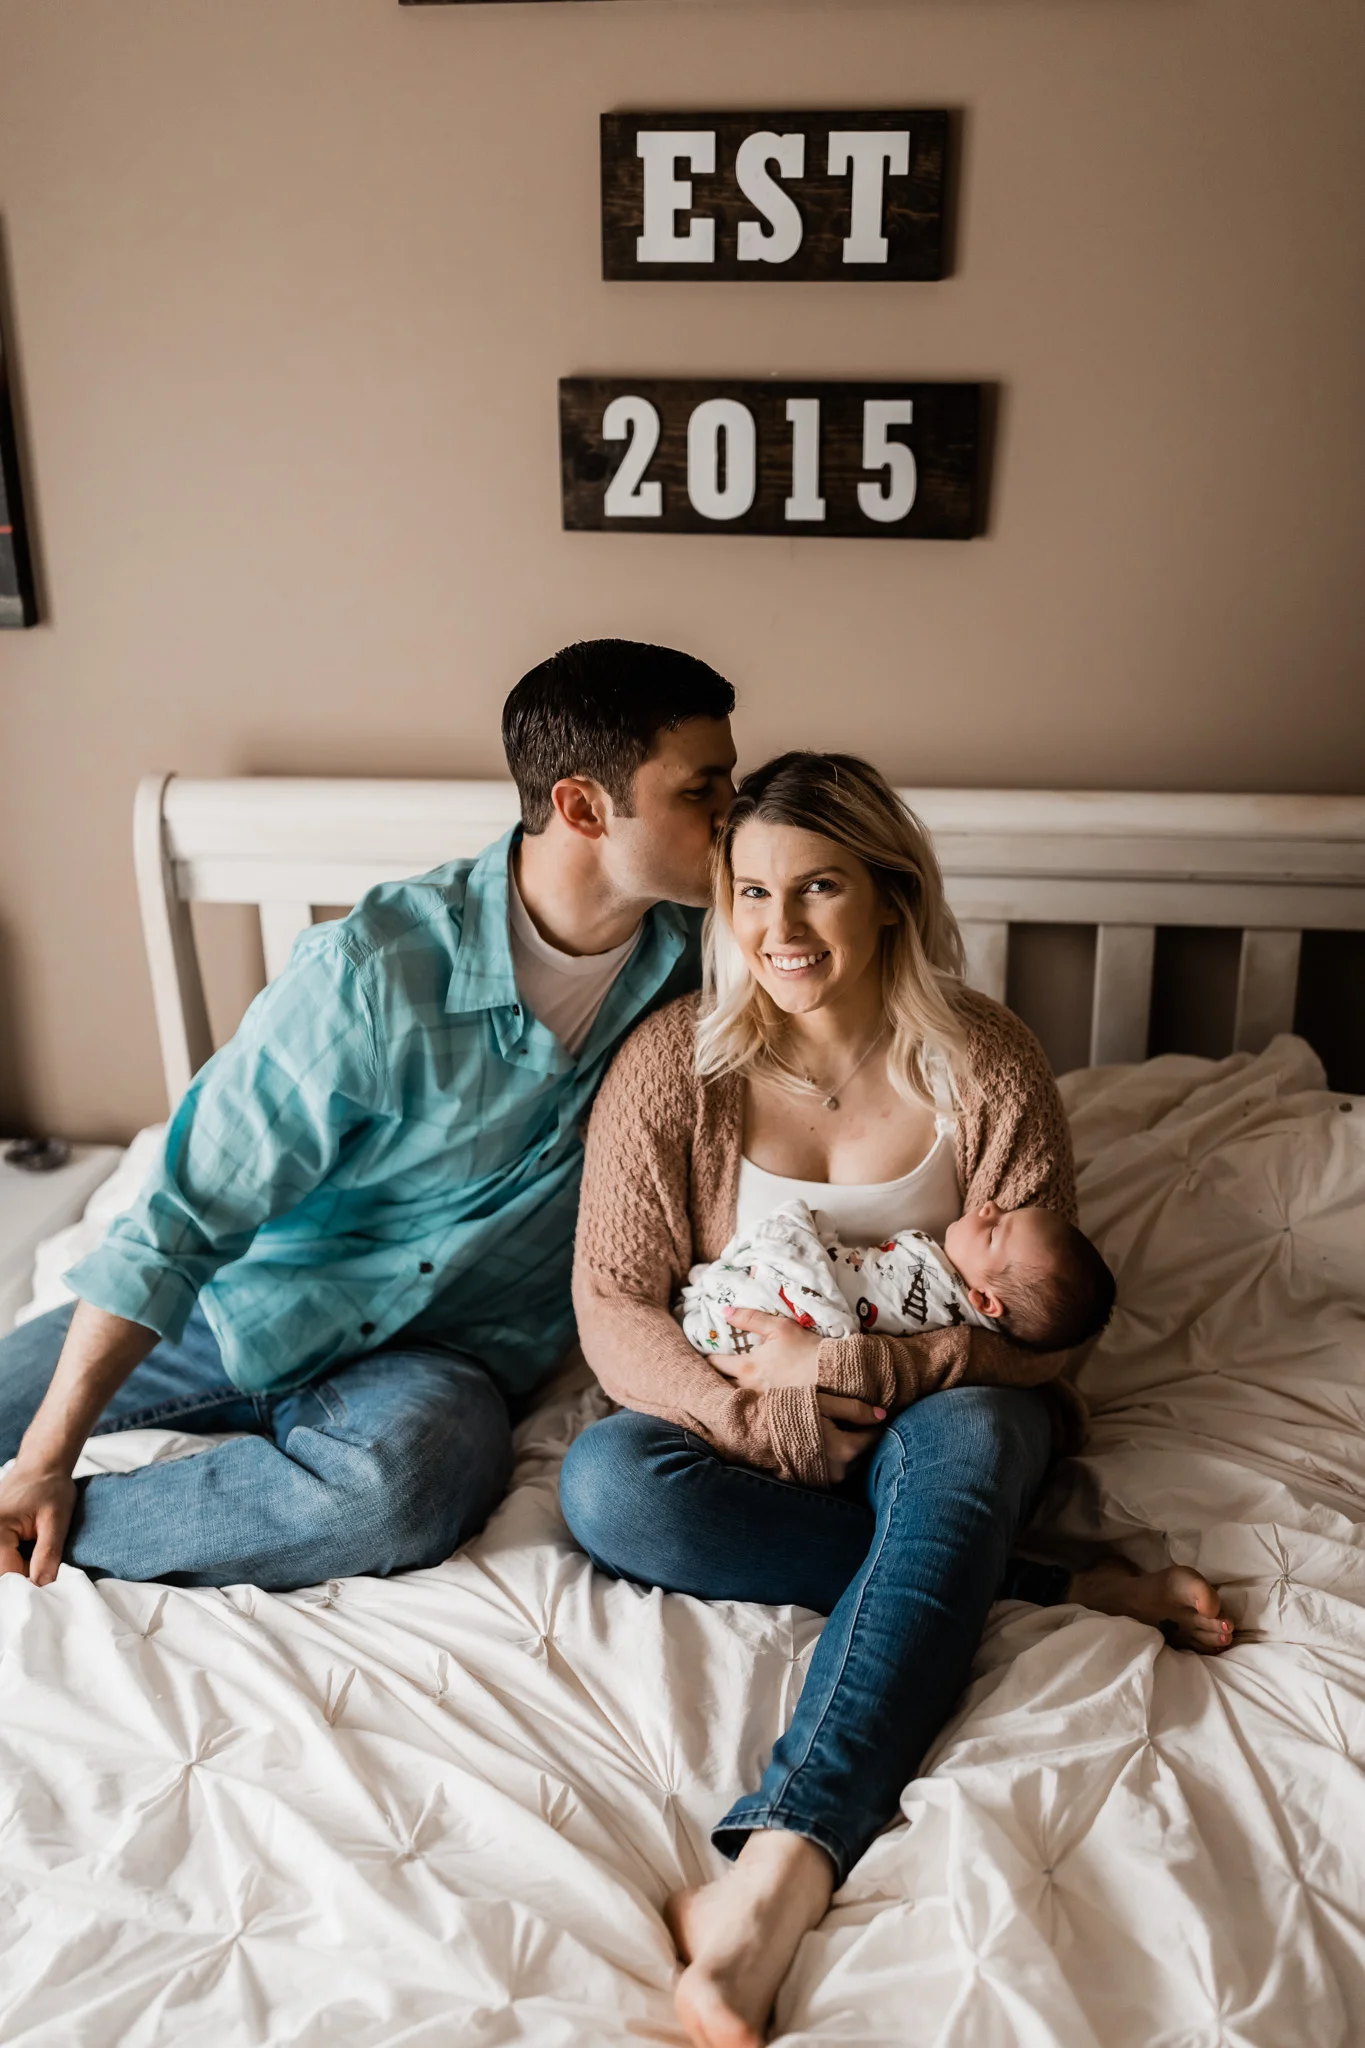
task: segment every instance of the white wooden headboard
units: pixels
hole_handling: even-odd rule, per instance
[[[1146,1051],[1157,926],[1228,926],[1243,931],[1233,1036],[1236,1049],[1257,1050],[1293,1020],[1301,934],[1306,930],[1365,930],[1365,798],[967,790],[906,788],[901,793],[933,833],[968,953],[968,979],[1003,1000],[1011,924],[1072,923],[1098,928],[1089,1051],[1092,1065],[1140,1059]],[[174,1105],[213,1049],[189,904],[196,901],[255,905],[259,910],[267,976],[277,974],[316,906],[350,905],[378,881],[398,879],[477,852],[518,817],[511,781],[403,781],[251,778],[205,781],[155,775],[139,787],[135,813],[136,873],[169,1098]]]

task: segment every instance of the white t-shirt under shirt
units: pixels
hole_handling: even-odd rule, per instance
[[[546,941],[536,928],[522,900],[509,863],[509,935],[517,988],[528,1009],[575,1056],[584,1044],[610,988],[637,946],[641,926],[620,946],[603,953],[581,956],[568,955]]]

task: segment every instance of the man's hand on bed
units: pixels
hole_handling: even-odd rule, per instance
[[[22,1574],[39,1586],[51,1583],[56,1576],[76,1499],[76,1487],[68,1473],[49,1470],[26,1471],[18,1461],[0,1479],[0,1574]],[[21,1546],[32,1546],[31,1556],[26,1563]]]
[[[0,1573],[25,1573],[35,1585],[44,1586],[55,1580],[76,1499],[76,1488],[70,1476],[83,1445],[111,1396],[159,1340],[155,1331],[78,1300],[48,1389],[20,1443],[14,1464],[0,1479]],[[27,1564],[19,1546],[34,1546]]]

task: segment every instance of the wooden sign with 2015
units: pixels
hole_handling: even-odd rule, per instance
[[[975,383],[866,383],[577,378],[560,382],[560,417],[563,521],[566,528],[592,531],[749,534],[967,540],[980,530],[979,474],[983,386]]]

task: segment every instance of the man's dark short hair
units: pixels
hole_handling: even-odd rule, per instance
[[[519,792],[524,830],[534,835],[544,830],[552,813],[551,791],[558,780],[573,775],[590,777],[605,788],[619,812],[631,816],[634,778],[660,735],[694,719],[724,720],[734,710],[734,688],[705,662],[674,649],[617,639],[578,642],[559,651],[523,676],[504,702],[502,736],[508,765]]]

